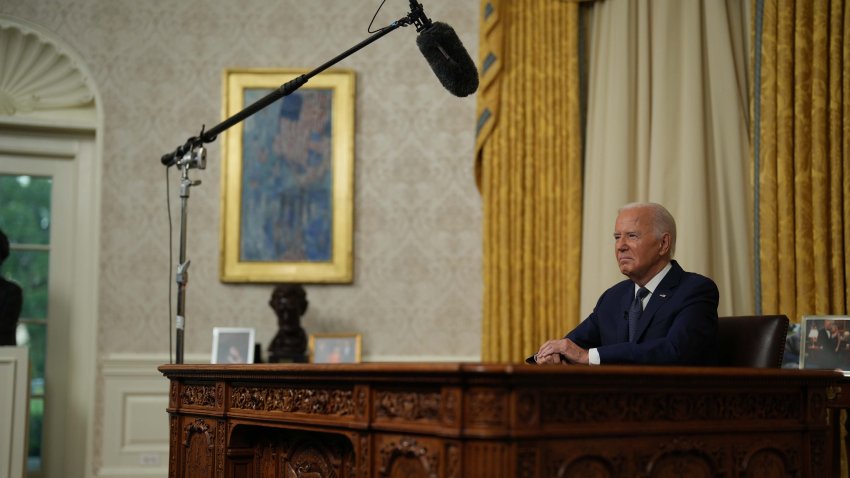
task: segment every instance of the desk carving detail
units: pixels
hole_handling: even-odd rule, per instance
[[[381,477],[408,477],[437,478],[439,457],[412,437],[405,436],[395,440],[389,441],[382,446],[379,452],[381,463],[379,471]]]
[[[298,436],[285,432],[278,436],[258,428],[250,428],[236,432],[241,443],[249,445],[253,452],[249,453],[243,451],[239,453],[238,461],[248,460],[253,463],[254,473],[246,475],[248,478],[261,477],[288,478],[293,477],[307,478],[318,477],[356,478],[355,461],[351,444],[342,436],[324,436],[313,434]],[[243,476],[241,467],[236,467],[240,471],[230,475]]]
[[[478,390],[473,390],[469,392],[470,400],[468,401],[469,405],[467,410],[469,414],[469,422],[478,425],[502,425],[506,422],[507,412],[507,397],[506,393],[500,391]]]
[[[549,463],[545,470],[546,476],[559,477],[615,477],[626,476],[625,469],[621,466],[616,466],[608,461],[596,456],[585,456],[572,461],[560,460],[555,460]],[[526,472],[521,478],[531,478],[535,476],[533,472]],[[683,473],[678,476],[698,476]],[[711,475],[697,475],[700,476],[713,476]]]
[[[523,446],[518,448],[517,453],[517,478],[531,478],[535,477],[537,466],[539,459],[539,449],[536,447],[531,447]],[[596,475],[600,477],[605,475]]]
[[[208,421],[202,418],[196,418],[184,426],[182,446],[186,449],[182,461],[181,476],[194,476],[223,477],[223,434],[220,434],[222,439],[216,441],[216,434],[219,428],[215,426],[216,421]],[[215,461],[219,461],[219,466],[215,467]],[[214,456],[219,458],[214,460]]]
[[[181,433],[180,428],[180,421],[178,417],[174,416],[169,416],[169,445],[171,450],[179,450],[179,446]],[[173,453],[169,453],[169,473],[168,478],[177,478],[178,468],[178,453]],[[177,388],[177,383],[172,381],[172,392]],[[177,396],[173,392],[171,398],[173,399]],[[173,401],[172,403],[177,403]]]
[[[634,395],[613,392],[602,394],[555,394],[542,397],[541,410],[551,423],[590,423],[617,420],[628,422],[644,422],[660,420],[680,421],[739,420],[771,420],[800,420],[802,407],[800,394],[747,393],[725,394],[653,393]]]
[[[192,438],[197,434],[203,435],[206,439],[208,449],[212,452],[214,445],[214,440],[211,434],[209,425],[202,419],[196,419],[185,427],[183,446],[189,448]]]
[[[215,407],[216,405],[216,401],[215,386],[197,385],[184,385],[182,392],[182,404],[190,406]]]
[[[355,408],[352,390],[331,389],[289,388],[263,388],[238,386],[232,388],[231,397],[231,408],[238,409],[264,411],[277,411],[287,413],[296,413],[330,415],[341,416],[354,415]]]
[[[828,463],[825,462],[824,457],[827,456],[827,441],[828,439],[826,433],[812,433],[811,444],[812,451],[811,456],[811,461],[813,469],[826,469]]]
[[[226,425],[226,420],[219,419],[217,420],[216,435],[216,478],[224,478],[225,474],[224,472],[225,460],[224,458],[225,454],[226,439],[225,435]]]
[[[401,419],[407,421],[439,421],[441,406],[441,396],[439,392],[430,393],[381,391],[376,394],[376,402],[375,411],[376,417],[388,419]]]
[[[529,426],[539,423],[539,418],[538,412],[539,408],[539,398],[537,393],[531,392],[519,392],[517,402],[517,418],[519,423],[524,426]]]
[[[715,442],[696,440],[680,437],[674,437],[673,439],[660,441],[656,450],[648,450],[644,453],[636,453],[637,469],[644,470],[652,476],[722,476],[721,470],[727,469],[723,446]]]
[[[800,470],[800,455],[791,447],[782,447],[771,441],[759,440],[750,447],[739,449],[736,455],[736,465],[737,471],[743,474],[752,470],[760,470],[763,476],[799,476]],[[787,473],[787,475],[780,474]]]
[[[369,436],[365,434],[361,434],[359,437],[359,448],[360,452],[359,459],[359,463],[369,463],[369,459],[371,455],[371,447],[370,445],[371,441]],[[370,467],[365,466],[361,466],[359,470],[352,470],[351,477],[359,476],[362,478],[369,478],[370,474]]]

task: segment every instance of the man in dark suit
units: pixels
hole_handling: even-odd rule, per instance
[[[823,327],[819,331],[817,338],[817,344],[820,348],[819,353],[814,355],[819,359],[811,361],[825,368],[840,368],[839,351],[842,336],[835,321],[831,320],[824,320]]]
[[[716,343],[719,291],[712,280],[698,274],[686,272],[672,259],[675,248],[676,232],[674,219],[663,206],[652,203],[635,203],[621,207],[615,225],[615,252],[620,271],[629,279],[615,285],[602,294],[591,315],[563,338],[546,341],[532,358],[535,363],[620,364],[661,364],[710,365],[716,363]]]

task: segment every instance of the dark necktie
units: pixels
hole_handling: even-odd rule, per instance
[[[642,287],[637,293],[629,309],[628,314],[629,342],[635,342],[636,338],[635,336],[637,328],[638,320],[642,314],[643,310],[642,301],[650,291]]]

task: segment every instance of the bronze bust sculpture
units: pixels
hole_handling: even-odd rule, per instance
[[[306,362],[307,336],[300,324],[300,319],[306,311],[309,304],[306,297],[306,292],[300,284],[279,284],[273,291],[269,304],[278,317],[278,325],[279,329],[269,347],[269,362],[273,363],[280,362]]]

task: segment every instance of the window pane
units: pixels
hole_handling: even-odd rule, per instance
[[[30,398],[30,410],[28,454],[28,469],[31,472],[41,470],[41,460],[42,452],[41,448],[43,428],[44,399]]]
[[[11,242],[21,244],[48,244],[50,235],[50,212],[52,179],[47,177],[0,175],[0,227],[5,233]]]
[[[3,274],[7,279],[18,283],[23,291],[23,303],[21,318],[36,319],[47,319],[49,251],[31,251],[13,250],[3,265]]]

